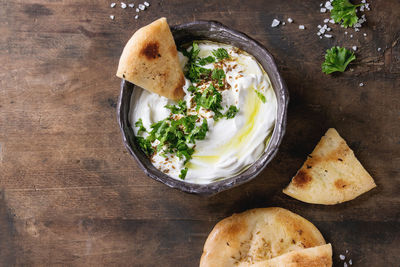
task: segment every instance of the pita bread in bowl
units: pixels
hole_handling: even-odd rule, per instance
[[[141,28],[135,32],[126,45],[121,55],[117,72],[117,76],[141,87],[149,91],[173,100],[177,100],[183,98],[184,94],[183,87],[185,83],[184,75],[180,65],[176,45],[168,24],[166,18],[161,18],[146,26]]]
[[[331,205],[340,203],[351,200],[368,191],[377,186],[373,179],[357,159],[354,154],[345,141],[334,128],[330,128],[322,138],[301,168],[293,178],[291,182],[282,192],[294,198],[307,203]]]
[[[266,261],[293,251],[299,251],[308,248],[325,245],[326,243],[322,235],[316,227],[310,222],[298,215],[282,208],[261,208],[247,211],[224,219],[217,224],[209,235],[205,243],[200,263],[200,267],[218,266],[222,267],[235,266],[249,266],[256,263]]]

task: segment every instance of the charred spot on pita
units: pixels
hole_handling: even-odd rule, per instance
[[[141,50],[141,54],[145,56],[147,58],[151,60],[151,59],[155,59],[161,56],[159,52],[159,43],[157,42],[150,42]]]
[[[293,184],[294,182],[295,186],[302,187],[307,185],[312,179],[310,175],[309,175],[305,172],[300,170],[297,174],[293,179]]]

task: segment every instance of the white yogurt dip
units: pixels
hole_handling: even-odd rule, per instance
[[[204,140],[196,140],[195,144],[187,144],[195,149],[190,160],[185,163],[185,158],[179,159],[176,155],[162,151],[156,152],[150,157],[154,166],[174,178],[179,179],[182,169],[187,168],[187,173],[184,179],[188,183],[206,184],[233,176],[244,170],[257,160],[264,152],[275,125],[277,113],[277,102],[275,94],[268,76],[254,57],[229,45],[210,42],[198,42],[200,58],[213,56],[212,52],[220,48],[225,48],[230,58],[219,63],[211,63],[202,67],[209,69],[222,68],[225,73],[225,85],[223,89],[217,88],[222,96],[222,108],[221,113],[225,114],[229,106],[236,106],[239,110],[233,118],[221,118],[215,122],[213,112],[202,107],[196,111],[192,93],[187,90],[192,84],[188,78],[184,87],[185,95],[184,99],[188,105],[188,114],[196,115],[201,119],[196,122],[196,126],[200,126],[204,118],[207,122],[208,130]],[[141,119],[145,128],[149,131],[151,125],[170,116],[172,112],[164,106],[177,103],[163,97],[145,90],[135,89],[131,99],[130,119],[135,135],[146,137],[148,133],[138,133],[139,128],[134,126],[137,121]],[[210,81],[201,84],[193,83],[201,92],[210,85]],[[179,52],[183,69],[189,59]],[[159,142],[155,140],[151,145],[156,146]],[[178,117],[182,115],[172,115]]]

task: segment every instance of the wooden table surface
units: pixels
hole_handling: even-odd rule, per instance
[[[217,221],[236,212],[259,207],[280,206],[300,214],[314,223],[333,246],[335,266],[344,266],[338,255],[343,254],[352,259],[353,266],[399,266],[400,254],[400,2],[396,0],[371,0],[371,11],[366,12],[367,21],[359,33],[350,28],[347,36],[339,25],[332,25],[334,38],[319,40],[316,27],[329,15],[318,12],[320,1],[307,0],[299,1],[248,1],[226,0],[215,1],[149,0],[151,6],[134,20],[135,9],[110,8],[111,1],[83,0],[48,0],[18,1],[0,0],[0,266],[51,266],[197,266],[205,239]],[[119,57],[124,45],[134,31],[162,16],[167,17],[171,25],[202,19],[219,21],[258,40],[273,54],[289,88],[291,100],[289,107],[287,132],[277,156],[257,178],[246,184],[211,197],[191,195],[167,187],[145,176],[123,146],[116,118],[116,105],[120,81],[115,75]],[[281,192],[328,127],[335,127],[348,142],[362,163],[375,179],[377,188],[350,202],[333,206],[310,205],[290,198]],[[339,75],[327,76],[321,72],[324,51],[334,45],[357,46],[357,59],[349,71]],[[295,23],[275,28],[270,27],[273,17],[283,20],[292,17]],[[299,23],[305,25],[305,30],[298,30]]]

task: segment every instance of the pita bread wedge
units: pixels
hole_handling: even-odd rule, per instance
[[[283,191],[286,194],[301,201],[309,203],[331,205],[340,203],[351,200],[364,193],[370,190],[376,186],[373,179],[363,167],[345,141],[341,138],[336,130],[331,127],[322,138],[301,168],[293,178],[291,182]]]
[[[251,267],[332,267],[332,249],[331,244],[326,244],[324,245],[318,246],[301,250],[292,251],[277,257],[250,265],[245,266]],[[241,265],[238,267],[246,267]]]
[[[172,34],[165,18],[160,18],[152,23],[136,31],[126,45],[121,55],[117,72],[117,76],[137,85],[151,92],[153,92],[173,100],[181,99],[184,95],[183,87],[185,83],[184,75],[180,65],[176,46]]]
[[[209,235],[205,243],[202,256],[200,262],[200,267],[217,266],[221,267],[228,266],[236,266],[240,264],[251,264],[279,256],[289,252],[322,245],[326,243],[323,237],[317,228],[311,223],[305,219],[285,209],[279,208],[262,208],[247,211],[224,219],[217,224]]]

